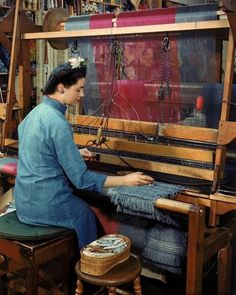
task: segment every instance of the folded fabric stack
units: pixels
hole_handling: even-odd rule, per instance
[[[166,270],[176,274],[182,274],[183,265],[185,261],[187,244],[187,232],[176,228],[159,224],[157,224],[148,230],[146,235],[145,242],[144,241],[145,246],[142,252],[142,256],[144,257],[147,262],[150,262],[159,269]]]
[[[180,185],[176,185],[155,181],[153,184],[145,186],[119,187],[104,189],[103,193],[110,197],[111,202],[117,206],[117,212],[126,214],[130,216],[128,222],[120,220],[119,225],[119,233],[128,236],[132,242],[133,247],[140,249],[143,257],[147,262],[152,264],[159,269],[166,270],[176,274],[181,274],[186,251],[187,233],[180,229],[183,224],[184,219],[176,214],[157,209],[154,205],[155,201],[160,198],[174,199],[176,195],[186,188]],[[153,227],[153,220],[161,222],[160,224],[155,224]],[[143,223],[144,219],[149,220],[149,223]],[[136,215],[136,223],[130,221],[135,219]],[[138,219],[143,221],[137,221]]]
[[[127,236],[132,242],[132,246],[131,244],[132,249],[141,254],[145,246],[145,241],[147,233],[150,227],[150,221],[147,219],[142,218],[134,216],[128,216],[129,218],[128,217],[127,219],[127,215],[120,214],[119,216],[118,231],[120,234]]]

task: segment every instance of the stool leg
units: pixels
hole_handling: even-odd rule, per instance
[[[84,290],[82,282],[79,278],[77,281],[77,287],[75,293],[75,295],[82,295],[83,293],[83,288]]]
[[[135,295],[142,295],[141,285],[140,281],[140,277],[139,276],[134,280],[133,284],[134,282],[134,289]]]
[[[64,268],[64,272],[65,274],[63,278],[63,290],[65,295],[69,295],[69,280],[70,264],[70,257],[68,257],[68,254],[67,254],[62,257],[62,259]]]
[[[0,294],[3,295],[7,295],[7,275],[5,274],[1,276],[0,277]]]
[[[26,295],[30,295],[35,294],[33,295],[38,295],[38,267],[27,268],[26,279]]]
[[[116,293],[116,287],[108,287],[108,295],[115,295]]]

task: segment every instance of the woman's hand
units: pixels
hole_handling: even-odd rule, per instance
[[[150,176],[146,175],[141,172],[133,172],[135,173],[130,173],[126,175],[122,176],[107,176],[106,181],[105,179],[104,187],[125,186],[135,186],[148,185],[153,183],[154,181],[154,179]]]
[[[135,172],[133,173],[128,174],[124,176],[123,175],[124,180],[124,184],[122,185],[130,186],[134,186],[147,185],[153,183],[154,179],[150,176],[146,175],[141,172]]]
[[[95,161],[96,159],[96,154],[95,154],[91,152],[86,148],[81,149],[79,150],[81,155],[84,159],[86,161]]]

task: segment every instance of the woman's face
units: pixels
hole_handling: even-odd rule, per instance
[[[68,105],[74,105],[80,102],[80,98],[84,96],[84,94],[83,90],[85,82],[85,78],[80,78],[82,79],[78,79],[77,83],[69,87],[64,87],[64,103]]]

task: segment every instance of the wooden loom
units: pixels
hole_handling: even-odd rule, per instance
[[[24,20],[21,13],[20,1],[18,0],[15,9],[11,55],[11,64],[9,74],[8,95],[7,102],[1,107],[1,117],[4,121],[3,126],[2,143],[3,147],[15,142],[8,138],[11,128],[11,120],[13,103],[15,67],[17,63],[17,56],[22,48],[27,48],[26,43],[32,39],[60,40],[60,38],[103,36],[111,36],[139,34],[204,30],[217,30],[229,33],[224,88],[223,101],[219,129],[212,129],[197,127],[183,126],[171,124],[158,124],[158,136],[170,139],[179,139],[187,142],[191,141],[209,143],[216,145],[215,151],[210,151],[203,148],[194,148],[156,145],[139,142],[124,141],[114,137],[109,139],[108,147],[115,150],[171,157],[199,162],[213,163],[213,169],[196,168],[165,163],[155,162],[127,157],[124,159],[136,169],[173,175],[208,181],[211,185],[211,190],[207,193],[187,190],[180,194],[175,201],[163,199],[159,199],[154,206],[159,208],[188,215],[188,242],[186,288],[186,294],[201,294],[202,288],[203,265],[210,258],[218,253],[218,294],[230,294],[231,258],[232,250],[231,241],[236,235],[236,225],[233,218],[223,229],[219,226],[219,216],[236,209],[236,197],[232,195],[219,193],[218,189],[223,177],[227,145],[236,138],[236,122],[228,121],[233,77],[233,68],[235,53],[235,37],[236,31],[235,20],[235,12],[231,11],[226,12],[230,20],[223,20],[181,23],[147,26],[141,26],[138,33],[136,27],[117,28],[75,31],[63,31],[63,20],[59,23],[60,31],[34,32],[39,30],[32,26],[31,32],[24,30]],[[109,119],[108,129],[133,133],[141,132],[149,136],[157,136],[157,124],[146,122],[140,124],[123,120]],[[100,153],[100,163],[111,164],[120,168],[125,165],[117,156]],[[23,81],[29,78],[29,65],[26,53],[19,68],[19,78],[23,85],[28,84]],[[20,89],[22,117],[27,113],[29,102],[29,90],[27,86]],[[90,139],[95,140],[97,136],[75,134],[75,143],[84,144]],[[81,115],[76,118],[78,124],[82,126],[86,118]],[[4,19],[1,31],[6,32]],[[209,212],[209,218],[206,222],[205,212]],[[94,123],[92,127],[99,128],[99,123]],[[4,40],[1,32],[1,42]],[[233,9],[235,7],[227,7]]]

